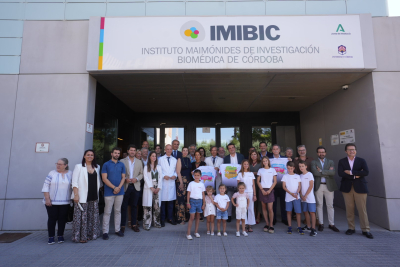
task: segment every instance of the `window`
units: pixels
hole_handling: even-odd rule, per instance
[[[230,127],[228,128],[221,128],[221,146],[225,148],[225,154],[228,155],[229,153],[227,149],[227,145],[230,143],[231,143],[235,144],[236,150],[236,152],[240,153],[240,128],[238,127]]]
[[[196,128],[196,147],[197,149],[201,147],[205,148],[206,154],[205,156],[211,156],[210,149],[211,151],[211,147],[216,145],[215,141],[216,137],[215,128],[205,127],[200,127]]]
[[[164,139],[165,145],[170,144],[172,144],[172,141],[175,140],[179,140],[180,144],[179,146],[179,150],[182,150],[182,148],[184,145],[184,128],[165,128],[165,135]]]
[[[272,142],[271,129],[270,127],[266,126],[264,127],[261,126],[257,127],[253,127],[252,130],[252,146],[255,147],[258,152],[259,150],[259,143],[261,142],[265,142],[267,143],[268,151],[271,151]]]

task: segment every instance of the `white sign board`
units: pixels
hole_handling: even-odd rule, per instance
[[[210,128],[208,127],[203,127],[202,129],[202,133],[210,133]]]
[[[210,184],[215,190],[215,184],[216,170],[211,166],[200,166],[198,169],[200,170],[202,174],[201,178],[201,182],[203,182],[205,187],[209,186]]]
[[[220,172],[222,179],[222,183],[227,186],[232,187],[237,187],[237,178],[241,168],[241,165],[239,164],[221,164],[220,167]]]
[[[331,143],[332,147],[334,145],[339,145],[339,135],[337,134],[333,135],[331,135]]]
[[[37,144],[36,142],[35,151],[37,153],[48,153],[49,151],[49,147],[50,143],[46,142],[38,142]]]
[[[363,69],[364,65],[362,41],[359,15],[348,15],[344,16],[282,16],[180,17],[110,17],[102,18],[99,26],[100,36],[98,48],[98,70],[191,70],[214,69],[329,69]]]
[[[355,142],[355,134],[354,129],[351,129],[347,130],[339,132],[340,140],[340,144],[344,144],[353,143]]]
[[[93,124],[89,123],[87,123],[87,125],[86,132],[94,134],[93,133]]]

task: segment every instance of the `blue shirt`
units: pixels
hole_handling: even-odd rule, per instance
[[[126,171],[125,166],[122,162],[118,161],[115,163],[111,160],[107,161],[109,162],[104,163],[102,170],[102,173],[107,173],[107,178],[116,188],[120,185],[122,178],[122,174],[126,174]],[[123,186],[118,194],[113,194],[113,188],[108,187],[105,183],[104,186],[104,197],[111,196],[124,195],[124,188]]]

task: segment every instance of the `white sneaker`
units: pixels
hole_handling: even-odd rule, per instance
[[[210,235],[210,231],[207,231],[207,235]]]
[[[217,236],[221,236],[221,232],[219,232],[218,231]]]
[[[211,236],[214,236],[214,232],[211,232]]]
[[[242,232],[243,236],[247,237],[249,235],[244,231]]]
[[[193,240],[192,236],[190,235],[188,235],[186,236],[188,240]]]
[[[199,233],[195,233],[195,237],[198,238],[200,238],[200,234]]]
[[[236,232],[236,237],[240,237],[240,232]]]
[[[225,236],[229,236],[228,235],[225,231],[223,235]]]

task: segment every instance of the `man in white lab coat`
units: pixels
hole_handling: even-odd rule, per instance
[[[176,168],[177,161],[172,155],[172,145],[165,145],[165,152],[166,154],[159,159],[159,165],[161,166],[162,172],[161,178],[163,176],[162,183],[162,187],[163,189],[161,195],[161,226],[165,228],[166,212],[166,208],[168,217],[167,222],[171,223],[172,225],[176,225],[173,214],[173,203],[176,199],[176,192],[175,181],[177,177]]]

